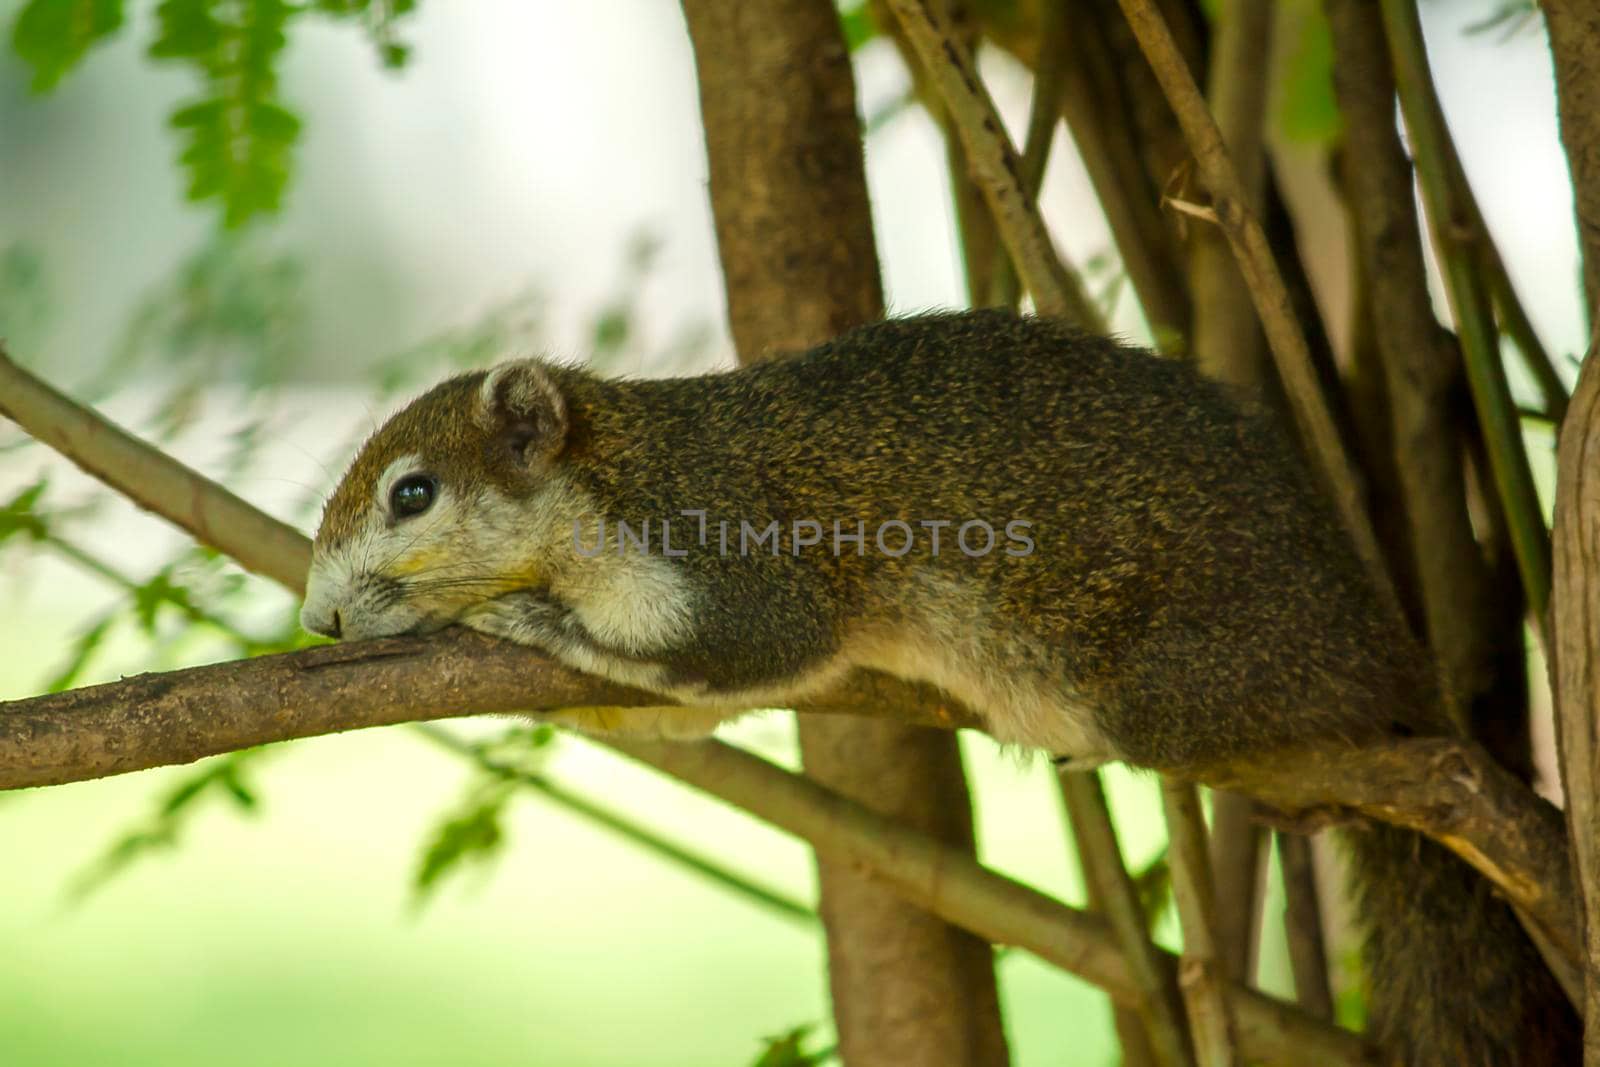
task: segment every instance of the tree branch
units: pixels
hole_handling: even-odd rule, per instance
[[[1559,108],[1561,136],[1571,171],[1590,322],[1600,321],[1600,12],[1590,0],[1542,0],[1550,38]]]
[[[964,146],[973,177],[983,191],[1010,258],[1040,313],[1063,318],[1093,332],[1105,332],[1100,314],[1085,293],[1080,278],[1059,258],[1032,197],[1027,194],[1020,158],[1007,135],[993,103],[978,77],[973,58],[929,7],[938,0],[887,0],[931,80],[939,89]]]
[[[1219,12],[1208,71],[1208,100],[1241,181],[1249,210],[1260,216],[1266,175],[1265,114],[1275,0],[1234,0]],[[1224,236],[1213,227],[1201,227],[1192,242],[1188,273],[1195,316],[1190,351],[1199,371],[1210,377],[1259,391],[1263,373],[1263,340],[1249,293]]]
[[[1184,947],[1180,961],[1180,981],[1200,1067],[1231,1067],[1237,1060],[1235,1029],[1225,992],[1226,975],[1217,952],[1215,904],[1205,822],[1200,807],[1198,792],[1192,783],[1163,779],[1162,796],[1170,846],[1169,855],[1174,896],[1179,914]]]
[[[579,709],[626,708],[633,714],[666,714],[677,709],[661,697],[567,670],[531,649],[456,628],[427,638],[403,637],[328,646],[143,676],[0,704],[0,790],[52,785],[188,762],[241,748],[374,726],[495,713],[535,714],[556,725],[583,719]],[[883,717],[896,722],[944,727],[977,723],[968,712],[929,689],[910,688],[883,676],[861,672],[807,710],[812,713]]]
[[[1105,915],[1131,977],[1140,993],[1137,1009],[1157,1062],[1167,1067],[1183,1067],[1193,1063],[1180,992],[1173,973],[1150,938],[1149,926],[1134,883],[1127,871],[1098,773],[1068,770],[1061,773],[1060,784],[1093,911]]]
[[[1410,553],[1420,589],[1425,643],[1436,657],[1452,718],[1469,730],[1469,710],[1496,685],[1498,630],[1492,575],[1472,527],[1454,394],[1462,373],[1459,349],[1436,321],[1427,283],[1411,171],[1394,123],[1395,89],[1380,13],[1371,0],[1325,0],[1335,54],[1334,89],[1345,122],[1346,174],[1358,254],[1368,286],[1375,343],[1380,353],[1391,416],[1393,462],[1402,486]]]
[[[92,410],[79,405],[12,361],[0,342],[0,415],[17,423],[29,435],[72,460],[87,473],[109,485],[141,507],[163,516],[207,546],[226,553],[247,570],[279,581],[301,593],[310,561],[310,544],[300,532],[243,501],[223,487],[164,455]]]
[[[1418,177],[1457,330],[1495,484],[1508,523],[1530,612],[1542,628],[1550,588],[1550,545],[1521,434],[1520,422],[1509,392],[1481,256],[1472,243],[1471,214],[1461,202],[1451,178],[1445,121],[1434,93],[1415,0],[1382,0],[1381,6],[1401,108],[1414,151]]]
[[[1584,953],[1586,985],[1583,1007],[1585,1067],[1600,1067],[1600,737],[1596,737],[1600,716],[1600,613],[1596,594],[1600,586],[1600,485],[1594,474],[1600,469],[1600,334],[1597,330],[1560,437],[1554,537],[1555,584],[1552,612],[1551,679],[1556,702],[1557,737],[1570,839],[1578,870],[1585,923]]]
[[[1422,832],[1446,845],[1480,871],[1535,922],[1565,959],[1576,964],[1581,941],[1573,877],[1558,811],[1534,795],[1475,744],[1432,737],[1353,749],[1325,749],[1281,754],[1257,767],[1220,767],[1198,777],[1205,785],[1249,793],[1294,813],[1319,808],[1350,809]],[[30,730],[35,738],[58,734],[53,746],[87,745],[85,761],[20,778],[31,762],[29,742],[0,715],[0,768],[21,767],[11,787],[73,781],[228,751],[237,746],[309,734],[272,733],[266,725],[237,743],[208,737],[208,689],[193,689],[190,704],[174,699],[166,705],[183,723],[170,734],[156,736],[123,728],[102,757],[95,756],[96,742],[75,736],[91,721],[70,713],[47,716]],[[135,438],[96,432],[77,436],[71,458],[121,492],[127,471],[146,471],[160,461],[159,493],[144,492],[143,503],[175,523],[196,511],[195,498],[231,494]],[[549,678],[555,685],[564,673],[530,651],[467,635],[452,638],[448,633],[417,641],[417,646],[456,641],[478,641],[472,674],[459,679],[463,698],[478,680],[477,661],[490,654],[522,658],[520,692],[510,703],[499,690],[480,709],[552,706],[563,699],[578,705],[664,706],[660,696],[627,695],[591,678],[581,692],[555,693],[557,700],[544,700],[530,679]],[[911,716],[919,706],[929,709],[917,720],[950,727],[975,724],[973,713],[930,689],[869,673],[858,673],[837,691],[808,706],[807,711],[879,710],[890,716]],[[326,710],[327,731],[429,717],[426,702],[400,707],[426,680],[427,666],[410,675],[398,676],[377,717]],[[240,705],[241,718],[269,721],[284,690],[257,690],[220,682],[234,691],[233,700],[255,692],[254,711]],[[111,705],[137,703],[120,687],[145,681],[138,679],[80,691],[99,695],[78,710],[111,715]],[[219,550],[234,555],[234,539],[257,523],[214,523],[207,529]],[[0,396],[15,397],[6,387],[31,375],[0,357]],[[13,712],[39,710],[41,703],[73,698],[68,693],[0,705]],[[207,499],[198,509],[213,516],[250,506],[233,497],[234,506]],[[221,680],[249,667],[249,662],[209,667]],[[301,587],[303,571],[269,575],[292,589]],[[13,404],[9,409],[26,431],[33,428],[29,409]],[[159,695],[170,674],[151,676],[143,693]],[[135,453],[139,462],[118,462],[118,448]],[[360,644],[334,650],[361,656]],[[100,421],[94,412],[73,405],[81,415]]]
[[[1108,991],[1118,1003],[1135,1007],[1142,996],[1105,922],[985,869],[958,850],[879,815],[804,778],[786,773],[751,755],[716,742],[685,745],[628,740],[614,746],[691,785],[718,796],[806,840],[832,860],[872,872],[874,877],[912,902],[995,943],[1018,946]],[[1309,1063],[1336,1065],[1370,1062],[1371,1051],[1354,1035],[1322,1024],[1308,1025],[1305,1013],[1232,982],[1223,989],[1237,1025],[1240,1049],[1248,1059],[1288,1066]],[[1176,961],[1164,950],[1158,954],[1170,982]]]
[[[1201,776],[1206,785],[1249,793],[1293,815],[1308,816],[1303,829],[1341,820],[1341,812],[1351,811],[1423,833],[1451,849],[1495,884],[1560,958],[1552,961],[1566,985],[1577,972],[1581,940],[1571,861],[1564,839],[1561,811],[1534,794],[1478,744],[1453,738],[1431,737],[1364,744],[1360,749],[1323,748],[1281,753],[1259,765],[1216,768]]]
[[[1304,332],[1294,312],[1292,301],[1258,218],[1249,210],[1249,194],[1231,161],[1221,135],[1170,30],[1152,0],[1118,0],[1184,132],[1204,184],[1211,195],[1211,209],[1232,246],[1268,340],[1296,424],[1353,543],[1382,597],[1399,609],[1361,493],[1361,484],[1326,404]]]
[[[1278,831],[1276,841],[1286,899],[1284,923],[1297,1000],[1303,1008],[1320,1018],[1334,1019],[1334,1008],[1310,838],[1300,834]]]
[[[808,348],[884,313],[850,59],[832,0],[684,0],[683,8],[695,54],[716,234],[734,339],[741,362],[749,364],[784,349]],[[910,1062],[936,1067],[1003,1067],[1009,1061],[990,944],[915,907],[852,867],[819,854],[817,866],[834,1016],[842,1059],[860,1067]],[[971,806],[955,737],[890,720],[848,721],[804,715],[798,728],[805,772],[835,791],[970,853],[973,847]]]

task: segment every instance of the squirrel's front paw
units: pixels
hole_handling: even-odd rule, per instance
[[[487,600],[466,614],[460,621],[471,629],[520,644],[532,646],[553,653],[559,653],[564,640],[563,624],[570,611],[566,606],[538,591],[523,590]]]

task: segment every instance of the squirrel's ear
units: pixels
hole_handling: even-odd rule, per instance
[[[500,436],[513,456],[527,464],[552,459],[560,452],[566,441],[568,425],[565,398],[541,364],[531,360],[518,360],[497,365],[488,372],[479,390],[475,418],[484,429]]]

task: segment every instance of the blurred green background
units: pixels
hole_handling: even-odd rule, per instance
[[[594,0],[581,4],[429,0],[385,31],[360,18],[296,24],[277,67],[277,96],[302,121],[279,213],[221,236],[216,202],[189,203],[168,114],[207,90],[194,69],[145,57],[160,30],[155,3],[126,3],[127,24],[45,95],[32,91],[37,68],[0,49],[0,332],[17,358],[303,530],[356,442],[409,390],[450,370],[532,350],[594,361],[609,373],[662,374],[729,364],[690,55],[677,6],[664,0]],[[403,727],[287,745],[241,761],[235,776],[188,767],[0,797],[0,1067],[158,1064],[740,1065],[755,1062],[766,1038],[814,1023],[813,1049],[830,1044],[819,929],[653,854],[525,789],[502,797],[466,762]],[[0,699],[296,641],[287,596],[189,548],[184,540],[0,426]],[[1580,347],[1569,192],[1555,132],[1548,57],[1540,33],[1467,33],[1499,0],[1424,5],[1437,74],[1469,171],[1536,323],[1560,352]],[[941,140],[925,114],[904,106],[908,78],[891,46],[871,40],[856,51],[875,215],[891,308],[903,312],[964,302]],[[542,775],[807,905],[815,895],[808,853],[793,841],[574,738],[517,753]],[[1083,900],[1052,779],[1039,759],[966,737],[984,861],[1067,900]],[[1021,1067],[1113,1061],[1105,1001],[1089,987],[1015,952],[997,962],[1014,1060]],[[1084,265],[1124,335],[1145,338],[1078,160],[1067,143],[1054,156],[1041,201],[1066,254]],[[1131,865],[1149,863],[1161,841],[1152,781],[1114,769],[1109,786]],[[415,887],[425,852],[451,829],[504,834],[487,864],[465,852],[422,899]],[[1028,76],[1000,54],[984,55],[984,72],[1014,129],[1027,113]],[[729,738],[792,764],[792,721],[776,713],[728,729]],[[498,737],[507,722],[448,723],[463,738]],[[1265,945],[1267,984],[1283,987],[1282,945]],[[1303,64],[1316,52],[1297,36],[1273,62]],[[209,784],[162,819],[172,792],[202,780]],[[8,36],[31,3],[0,0]],[[379,61],[396,40],[411,50],[398,72]],[[1294,158],[1296,125],[1286,120],[1281,159]],[[1314,3],[1286,0],[1304,22]]]

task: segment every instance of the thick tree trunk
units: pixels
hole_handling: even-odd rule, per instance
[[[1576,865],[1584,923],[1584,1067],[1600,1067],[1600,812],[1595,791],[1600,780],[1600,657],[1596,647],[1600,634],[1600,617],[1595,594],[1600,585],[1600,487],[1595,476],[1600,453],[1600,329],[1596,331],[1560,437],[1558,483],[1553,541],[1555,571],[1551,618],[1553,641],[1551,680],[1556,702],[1557,737],[1567,802],[1566,817]]]
[[[882,314],[882,298],[866,190],[852,73],[833,5],[827,0],[764,0],[733,4],[715,0],[683,0],[696,55],[713,205],[733,338],[743,361],[758,359],[777,351],[806,347]],[[920,911],[851,867],[819,862],[822,913],[827,931],[834,1010],[843,1058],[850,1067],[908,1064],[961,1067],[1007,1063],[989,944]],[[970,806],[954,735],[888,723],[801,721],[801,747],[807,771],[824,783],[905,823],[969,849],[972,842]]]

